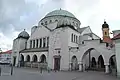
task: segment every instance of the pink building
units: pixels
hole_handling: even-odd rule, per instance
[[[12,50],[10,50],[0,53],[0,64],[7,64],[11,63],[11,56]]]

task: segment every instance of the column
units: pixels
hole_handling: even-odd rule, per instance
[[[83,62],[79,62],[79,71],[83,72]]]
[[[38,49],[40,46],[40,39],[38,39]]]
[[[41,38],[42,42],[41,40],[42,44],[41,42],[41,46],[43,49],[43,38]]]
[[[47,36],[45,39],[45,47],[47,47]]]
[[[32,41],[32,49],[33,47],[33,39]]]
[[[35,49],[37,45],[36,43],[37,43],[36,39],[35,38]]]
[[[71,62],[69,62],[69,71],[73,70],[72,69]]]
[[[105,65],[105,73],[108,74],[109,72],[109,65]]]

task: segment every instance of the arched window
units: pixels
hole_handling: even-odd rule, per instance
[[[32,40],[30,40],[30,48],[32,48]]]
[[[52,21],[51,19],[49,23],[52,23]]]
[[[74,37],[74,41],[72,42],[75,42],[75,34]]]
[[[33,62],[37,62],[37,56],[35,54],[33,57]]]
[[[49,45],[49,37],[47,37],[47,48]]]
[[[40,38],[40,42],[39,46],[41,49],[42,45],[42,38]]]
[[[26,61],[29,62],[30,62],[30,56],[28,54],[26,57]]]
[[[105,32],[105,35],[107,35],[107,32]]]
[[[74,21],[73,24],[74,25],[75,25]]]
[[[47,25],[47,21],[45,21],[45,25]]]
[[[43,53],[40,58],[42,60],[39,62],[44,63],[46,62],[46,57]]]
[[[78,41],[77,42],[78,38],[76,35],[76,44]]]
[[[33,40],[33,48],[35,48],[35,40]]]
[[[58,22],[58,20],[55,20],[55,22]]]
[[[38,38],[36,41],[36,48],[38,48]]]
[[[71,42],[73,42],[73,34],[72,32],[71,38]]]
[[[45,47],[46,43],[46,38],[43,38],[43,47]]]

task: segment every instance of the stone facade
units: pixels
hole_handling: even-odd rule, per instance
[[[87,69],[94,69],[92,68],[98,69],[105,70],[106,73],[109,73],[110,64],[109,59],[110,61],[111,56],[115,55],[114,48],[115,47],[111,48],[110,46],[106,46],[106,43],[101,42],[101,39],[97,35],[93,33],[89,26],[88,27],[80,28],[80,22],[77,18],[66,14],[63,17],[64,12],[64,10],[62,15],[55,15],[51,14],[51,16],[44,17],[44,18],[39,21],[38,26],[34,26],[31,31],[31,37],[30,35],[29,39],[23,38],[16,38],[13,42],[13,46],[12,61],[15,66],[25,66],[34,67],[32,66],[39,68],[43,63],[43,66],[51,69],[64,70],[76,70],[83,71]],[[60,14],[61,12],[63,10],[60,10]]]

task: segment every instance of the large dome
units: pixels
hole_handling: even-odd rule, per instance
[[[58,15],[61,16],[66,16],[75,18],[75,16],[71,13],[65,10],[59,9],[61,10],[55,10],[47,14],[45,17],[54,16]]]

